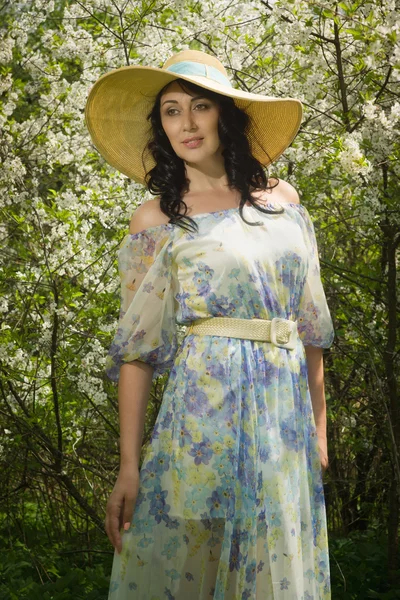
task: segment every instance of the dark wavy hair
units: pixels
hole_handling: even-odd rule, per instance
[[[260,162],[252,155],[247,133],[251,123],[250,115],[236,106],[233,99],[201,87],[181,79],[175,79],[186,93],[199,94],[217,103],[220,108],[218,124],[218,134],[223,147],[224,164],[227,175],[229,188],[238,190],[241,195],[239,210],[241,218],[249,225],[262,225],[262,222],[250,223],[243,217],[243,207],[247,202],[264,214],[281,214],[285,209],[271,210],[258,206],[249,189],[269,190],[277,186],[279,182],[269,187],[268,179]],[[188,208],[182,197],[189,188],[189,181],[186,176],[184,162],[174,151],[162,126],[160,110],[161,97],[170,83],[161,89],[157,96],[153,107],[147,117],[151,124],[153,134],[142,156],[147,152],[151,153],[156,164],[145,176],[145,182],[149,191],[160,196],[160,209],[170,218],[170,222],[188,230],[185,219],[198,231],[197,223],[190,216],[185,216]],[[185,213],[179,212],[182,207]]]

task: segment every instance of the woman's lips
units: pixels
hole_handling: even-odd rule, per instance
[[[187,142],[183,142],[186,147],[191,148],[196,148],[202,144],[203,139],[197,139]]]

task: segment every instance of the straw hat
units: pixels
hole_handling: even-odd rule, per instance
[[[233,88],[223,65],[217,58],[201,51],[191,50],[184,50],[170,57],[161,68],[136,65],[116,69],[106,73],[97,80],[90,90],[85,109],[85,121],[94,145],[107,162],[130,178],[140,183],[145,183],[145,174],[156,165],[149,150],[141,157],[152,135],[150,122],[146,119],[154,104],[156,95],[165,85],[179,78],[234,99],[235,104],[250,115],[252,124],[248,134],[252,154],[262,165],[267,166],[279,157],[292,142],[298,131],[302,118],[302,105],[300,100],[292,98],[279,98],[250,93]]]

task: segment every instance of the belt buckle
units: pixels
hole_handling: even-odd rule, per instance
[[[295,348],[295,343],[297,332],[297,321],[292,321],[278,317],[274,317],[271,321],[271,327],[270,332],[271,342],[276,346],[292,350]],[[277,324],[280,322],[285,322],[286,325],[289,326],[290,331],[288,336],[284,336],[287,338],[284,342],[281,337],[277,336]]]

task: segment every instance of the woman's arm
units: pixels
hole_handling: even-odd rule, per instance
[[[305,349],[308,373],[308,381],[316,426],[321,457],[322,468],[325,470],[328,466],[327,443],[326,406],[324,383],[323,349],[318,347],[307,345]]]
[[[120,468],[116,483],[108,501],[106,511],[105,527],[108,537],[119,554],[122,549],[121,527],[124,526],[125,530],[129,529],[136,503],[140,481],[139,470],[139,461],[140,457],[146,410],[152,381],[153,367],[146,363],[137,360],[121,365],[120,370],[118,393],[120,425]]]
[[[120,432],[120,469],[129,468],[139,469],[139,464],[144,430],[144,426],[147,406],[151,389],[152,379],[154,368],[149,364],[135,359],[135,361],[121,365],[119,378],[118,393]],[[129,231],[133,235],[139,233],[148,228],[160,224],[155,201],[150,201],[139,206],[134,212],[130,220]]]
[[[139,361],[134,361],[130,363],[123,364],[120,369],[120,374],[118,391],[119,403],[120,437],[120,470],[133,468],[138,470],[145,422],[146,410],[151,389],[153,367],[146,363]]]
[[[324,386],[323,352],[321,348],[313,346],[305,346],[305,351],[307,360],[308,380],[317,432],[319,438],[326,438],[326,406]]]

